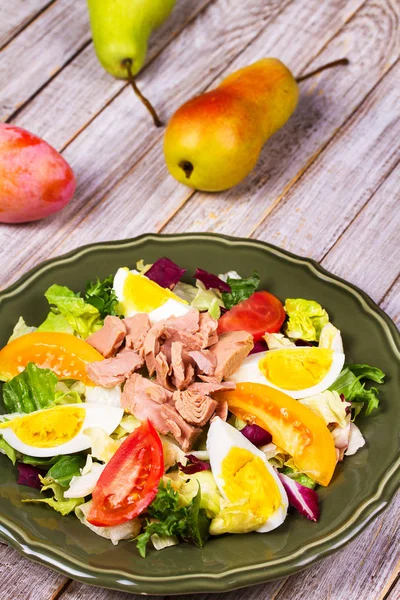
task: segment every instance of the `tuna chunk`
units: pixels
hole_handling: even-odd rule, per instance
[[[177,389],[181,390],[185,389],[194,381],[195,371],[191,363],[192,360],[189,355],[184,352],[183,345],[181,342],[173,342],[171,348],[171,360],[172,382]]]
[[[217,331],[218,325],[218,320],[212,318],[208,312],[204,313],[200,313],[199,322],[199,330],[197,335],[202,342],[201,348],[205,348],[210,346],[214,344],[218,341],[218,335]]]
[[[146,313],[140,313],[131,317],[123,319],[126,330],[126,348],[132,349],[141,355],[143,352],[144,343],[151,326],[149,318]]]
[[[173,399],[177,410],[184,419],[189,423],[201,427],[205,425],[210,419],[217,407],[218,403],[208,396],[185,390],[187,391],[176,391],[173,395]]]
[[[194,443],[201,433],[202,429],[194,426],[186,422],[177,411],[175,407],[165,403],[161,408],[161,413],[170,432],[175,438],[185,453],[191,450]]]
[[[172,400],[172,393],[156,383],[145,378],[138,374],[133,374],[125,384],[121,400],[121,405],[126,411],[131,413],[141,420],[149,419],[152,423],[158,432],[165,435],[171,433],[182,447],[185,452],[190,450],[195,440],[201,434],[201,429],[194,427],[186,422],[177,411]]]
[[[174,334],[176,330],[180,330],[189,333],[196,333],[199,329],[199,318],[200,314],[197,309],[191,309],[189,312],[182,316],[178,317],[171,317],[166,320],[165,325],[168,337],[169,337],[170,330]]]
[[[244,331],[232,331],[223,333],[219,335],[218,342],[211,347],[210,351],[216,356],[217,364],[214,374],[215,378],[220,381],[227,378],[238,369],[241,364],[253,348],[254,344],[252,335]]]
[[[213,376],[217,362],[215,354],[212,353],[208,350],[205,349],[200,351],[191,351],[187,354],[194,360],[197,366],[197,371],[203,374]]]
[[[108,358],[115,355],[117,351],[121,346],[126,336],[126,329],[123,321],[119,318],[115,316],[106,316],[103,327],[88,337],[86,341],[106,358]]]
[[[228,402],[226,401],[218,401],[217,406],[213,415],[212,418],[217,417],[221,418],[224,422],[225,421],[227,420],[228,412]]]
[[[160,350],[160,341],[162,337],[164,331],[165,321],[159,321],[152,326],[148,332],[145,338],[143,349],[144,354],[147,368],[150,376],[154,375],[156,368],[156,357]]]
[[[87,373],[90,378],[95,384],[103,387],[110,388],[122,383],[135,371],[139,369],[144,363],[144,359],[135,352],[131,350],[119,354],[115,357],[96,362],[88,363],[86,366]]]
[[[235,389],[236,386],[234,382],[227,381],[223,382],[219,382],[215,380],[216,381],[195,382],[189,386],[189,390],[200,394],[209,395],[217,392],[226,390]]]
[[[162,351],[157,354],[155,361],[156,377],[157,383],[168,389],[175,389],[171,385],[169,377],[171,373],[171,368],[164,353]]]

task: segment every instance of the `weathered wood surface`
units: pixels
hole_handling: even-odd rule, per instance
[[[162,132],[154,131],[147,115],[123,82],[116,82],[102,71],[94,56],[83,0],[21,0],[8,4],[0,25],[0,46],[8,42],[0,57],[0,115],[45,137],[63,153],[79,177],[75,200],[61,213],[41,223],[19,226],[2,226],[0,233],[0,284],[4,287],[40,260],[91,241],[132,236],[147,231],[207,230],[260,238],[321,261],[325,267],[365,289],[400,326],[400,212],[399,175],[400,141],[399,98],[400,62],[399,0],[367,0],[289,1],[179,0],[172,18],[153,36],[147,65],[138,78],[141,86],[157,105],[165,121],[184,100],[215,84],[231,71],[268,54],[280,57],[298,74],[346,54],[352,62],[348,68],[325,73],[301,85],[302,98],[294,117],[264,148],[256,169],[240,186],[221,194],[194,193],[168,176],[162,156]],[[400,493],[389,508],[346,548],[302,573],[275,582],[217,596],[234,600],[399,600],[400,596]],[[6,600],[126,600],[132,596],[79,584],[19,556],[15,551],[0,542],[0,598]],[[195,597],[203,600],[216,598],[205,594]],[[14,69],[23,59],[24,69]]]

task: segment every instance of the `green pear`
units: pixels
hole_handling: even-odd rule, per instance
[[[158,27],[168,18],[175,4],[175,0],[87,0],[94,46],[98,58],[104,69],[116,78],[129,80],[133,85],[135,93],[141,96],[133,79],[143,66],[146,56],[149,37],[153,30]],[[151,111],[146,99],[142,95],[141,99]],[[153,118],[158,117],[153,113]]]

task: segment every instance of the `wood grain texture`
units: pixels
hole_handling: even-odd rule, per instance
[[[78,185],[74,200],[59,214],[44,221],[26,225],[3,227],[3,235],[8,244],[13,244],[23,235],[26,242],[24,246],[19,245],[15,258],[21,269],[26,269],[25,260],[39,261],[55,250],[63,239],[67,242],[77,227],[93,208],[138,161],[142,160],[149,148],[160,141],[161,133],[154,130],[145,107],[136,102],[130,89],[125,88],[67,148],[63,154],[75,171]],[[235,58],[282,8],[289,1],[269,0],[249,0],[246,4],[223,0],[210,4],[139,76],[141,86],[151,98],[162,97],[164,109],[160,111],[163,118],[194,93],[198,92]],[[129,218],[124,222],[133,224],[134,218],[143,218],[143,210],[150,221],[151,215],[143,204],[148,193],[150,180],[158,181],[159,174],[153,170],[145,178],[139,196],[130,205]],[[112,224],[106,220],[101,225],[103,239],[111,237],[107,229]],[[8,273],[9,278],[16,276],[16,262],[12,267],[7,260],[10,269]],[[34,258],[27,245],[35,246],[37,253]],[[190,63],[192,76],[188,79],[188,63]],[[83,244],[85,238],[80,237],[77,245]],[[117,211],[127,207],[118,203]],[[7,274],[3,271],[3,282],[7,281]],[[221,54],[221,43],[225,50]],[[133,234],[138,231],[134,225]],[[90,222],[94,223],[91,215]]]
[[[86,2],[82,1],[58,0],[46,9],[38,19],[34,21],[13,40],[6,47],[0,55],[0,80],[2,84],[0,88],[0,120],[6,120],[31,97],[81,48],[89,41],[90,37]]]
[[[96,116],[127,84],[123,81],[115,79],[102,68],[96,56],[92,42],[50,82],[17,116],[12,122],[38,134],[60,151]],[[152,61],[171,40],[208,4],[214,0],[198,0],[192,3],[185,0],[178,0],[171,17],[150,37],[149,49],[145,65]],[[163,101],[162,94],[159,94],[152,99],[156,107],[161,106]],[[133,106],[138,106],[132,92],[130,100]],[[150,116],[147,127],[151,128]]]
[[[1,542],[0,547],[0,596],[1,600],[49,600],[55,597],[65,580],[63,576],[47,568],[23,558],[18,552]]]
[[[273,47],[275,52],[285,60],[295,73],[312,70],[318,66],[340,57],[347,55],[351,62],[348,67],[326,71],[320,75],[301,84],[301,98],[296,112],[285,126],[267,142],[263,149],[257,167],[240,185],[221,194],[195,193],[166,227],[166,231],[180,230],[186,222],[192,230],[208,230],[246,235],[255,229],[282,199],[287,197],[287,192],[304,173],[324,147],[396,60],[400,54],[400,35],[398,15],[400,5],[389,0],[368,1],[308,66],[298,61],[302,54],[296,52],[298,46],[287,43],[287,38],[277,39]],[[245,57],[244,53],[234,66],[242,66]],[[263,55],[261,46],[256,57]],[[187,192],[181,187],[181,197]],[[321,3],[321,7],[326,7],[328,3]],[[253,45],[248,51],[253,52]]]
[[[3,2],[1,8],[0,31],[0,49],[14,37],[39,13],[54,0],[14,0],[11,2]]]
[[[400,205],[400,171],[394,168],[347,229],[336,242],[321,263],[325,268],[356,284],[371,295],[374,300],[379,303],[387,291],[394,283],[400,272],[400,213],[398,209]],[[358,267],[360,263],[363,267],[360,271]],[[356,205],[358,199],[353,197]],[[368,180],[365,185],[368,190]],[[400,145],[398,151],[400,156]]]

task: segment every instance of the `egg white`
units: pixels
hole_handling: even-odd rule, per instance
[[[257,531],[261,533],[270,531],[276,528],[282,524],[286,518],[288,507],[288,500],[286,492],[278,476],[273,468],[269,463],[265,454],[255,446],[236,429],[216,416],[210,426],[207,438],[207,449],[209,456],[212,473],[218,488],[222,496],[226,499],[228,499],[224,490],[225,482],[221,475],[222,467],[222,463],[230,450],[235,447],[247,450],[257,457],[261,458],[267,469],[274,479],[277,485],[281,499],[281,503],[277,509]]]
[[[79,432],[69,441],[59,445],[46,448],[41,448],[24,443],[10,428],[5,428],[0,430],[0,434],[9,445],[17,451],[21,453],[36,457],[50,457],[60,455],[76,453],[87,449],[91,447],[91,439],[82,433],[86,428],[93,427],[100,427],[110,434],[116,429],[120,422],[124,413],[123,409],[115,406],[95,403],[82,403],[78,404],[71,404],[58,407],[60,410],[75,407],[84,409],[86,413],[83,424]],[[28,415],[22,414],[18,416],[26,416]]]
[[[170,317],[177,317],[185,315],[191,309],[190,306],[172,298],[168,298],[163,304],[148,313],[151,324],[152,324]],[[129,270],[125,268],[119,268],[114,276],[113,288],[119,303],[124,303],[124,285],[129,272],[135,274],[140,274],[135,270]],[[132,309],[131,308],[125,316],[125,317],[129,317],[133,316],[139,312]]]
[[[242,383],[246,382],[253,383],[260,383],[279,390],[295,399],[300,399],[321,393],[329,388],[338,377],[344,365],[345,355],[339,352],[333,352],[331,366],[325,377],[316,385],[300,390],[289,390],[278,386],[271,382],[259,368],[259,363],[267,353],[263,352],[250,355],[245,359],[241,365],[229,378],[236,383]],[[298,347],[302,351],[310,349],[312,347]],[[283,349],[277,350],[269,350],[268,352],[282,351]],[[295,349],[290,348],[291,352]]]

